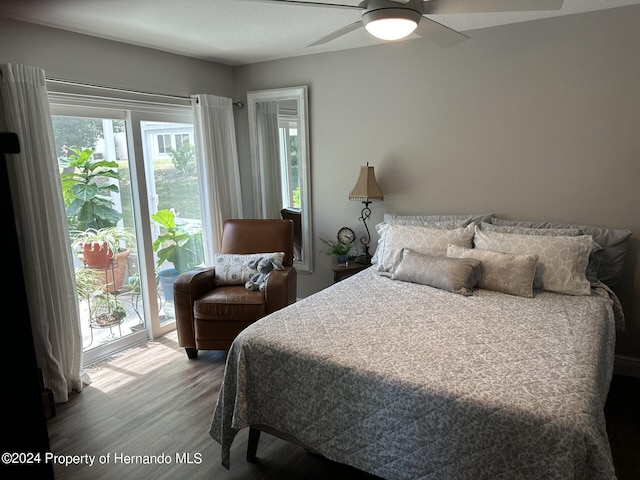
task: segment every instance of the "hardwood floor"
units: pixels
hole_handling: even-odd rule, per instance
[[[128,349],[87,369],[93,383],[66,403],[56,405],[56,415],[47,421],[51,450],[56,455],[77,455],[78,464],[54,465],[55,478],[59,480],[74,479],[140,478],[197,480],[268,479],[323,479],[340,476],[352,479],[371,479],[375,477],[311,454],[300,448],[263,433],[258,448],[259,463],[252,464],[245,461],[247,432],[243,429],[234,442],[231,453],[231,470],[226,470],[220,463],[220,446],[207,434],[224,370],[225,352],[203,350],[197,360],[189,361],[177,343],[175,331],[160,339]],[[640,412],[640,380],[617,376],[612,383],[606,408],[607,426],[619,480],[640,479]],[[125,463],[128,456],[155,456],[166,463],[153,462],[149,464]],[[93,466],[80,456],[95,456]]]

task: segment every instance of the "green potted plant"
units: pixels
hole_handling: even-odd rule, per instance
[[[177,225],[174,213],[169,209],[163,209],[150,216],[152,220],[163,229],[151,246],[158,257],[156,265],[159,269],[166,262],[172,263],[173,267],[158,272],[164,295],[166,300],[173,300],[173,283],[179,274],[193,269],[202,263],[204,259],[202,240],[202,235],[200,231],[190,232],[185,228]]]
[[[84,230],[71,231],[72,247],[88,268],[108,269],[112,266],[112,271],[107,271],[107,282],[110,286],[109,290],[115,292],[121,288],[124,279],[127,258],[131,252],[127,245],[133,245],[136,238],[130,230],[120,227],[107,227],[98,229],[91,228]]]
[[[80,301],[88,299],[96,293],[99,289],[99,285],[102,278],[101,271],[90,269],[80,267],[75,269],[76,291],[77,296]]]
[[[97,229],[114,226],[122,218],[122,214],[115,209],[111,194],[119,192],[119,186],[112,181],[119,181],[118,162],[94,158],[95,148],[81,149],[75,146],[67,147],[67,156],[59,158],[59,164],[62,169],[61,178],[62,191],[70,227],[78,230]]]
[[[125,308],[116,295],[108,291],[100,282],[103,281],[101,272],[95,269],[83,268],[77,268],[75,273],[76,283],[76,291],[79,301],[88,301],[89,311],[89,322],[93,325],[100,327],[107,327],[120,324],[127,314]]]
[[[62,169],[61,184],[69,227],[72,231],[73,247],[82,258],[86,265],[92,268],[107,268],[113,263],[114,269],[108,282],[112,291],[116,291],[121,287],[124,276],[124,269],[129,251],[120,247],[121,241],[130,237],[115,227],[123,215],[115,209],[111,194],[120,192],[117,182],[120,178],[117,162],[96,158],[94,148],[80,148],[76,146],[66,147],[66,156],[59,158],[59,164]]]
[[[107,291],[106,291],[94,297],[91,301],[91,317],[90,321],[95,325],[101,327],[107,327],[117,325],[119,325],[127,315],[126,311],[123,305],[116,295]]]
[[[339,241],[331,241],[320,237],[320,239],[326,246],[324,253],[331,256],[334,256],[338,265],[342,265],[346,264],[348,260],[348,256],[351,251],[353,247],[352,243],[345,244]]]

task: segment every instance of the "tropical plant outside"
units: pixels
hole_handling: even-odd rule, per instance
[[[119,193],[119,186],[110,180],[120,180],[117,162],[94,158],[95,148],[81,149],[75,146],[69,146],[66,151],[67,156],[59,158],[59,164],[62,169],[61,178],[62,191],[70,229],[79,230],[96,229],[115,226],[122,217],[121,213],[114,209],[114,203],[111,197],[111,193]]]
[[[165,262],[170,262],[179,273],[191,270],[202,263],[204,259],[201,231],[191,233],[183,227],[176,225],[175,215],[170,209],[163,209],[152,215],[152,220],[164,230],[153,243],[153,249],[157,256],[157,267],[159,267]]]
[[[92,314],[91,321],[101,326],[107,326],[119,323],[128,315],[122,303],[113,293],[105,292],[93,298],[91,306]]]
[[[72,240],[72,248],[77,251],[81,252],[85,243],[96,243],[103,244],[114,253],[118,253],[123,249],[134,245],[135,241],[135,237],[133,233],[125,228],[117,227],[107,227],[100,229],[90,228],[86,230],[76,230],[70,232]]]

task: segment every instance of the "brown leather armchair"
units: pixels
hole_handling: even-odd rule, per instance
[[[236,254],[246,254],[268,252],[284,252],[283,270],[275,270],[270,273],[264,290],[249,291],[244,285],[218,286],[214,285],[214,267],[208,267],[201,270],[184,273],[177,278],[174,284],[174,302],[179,345],[185,348],[188,357],[192,359],[197,357],[198,350],[228,350],[238,333],[255,321],[294,302],[296,298],[297,273],[293,265],[293,224],[292,220],[274,219],[234,219],[225,222],[222,236],[221,253]]]

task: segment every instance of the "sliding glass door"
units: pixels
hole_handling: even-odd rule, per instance
[[[84,344],[84,362],[90,363],[115,351],[148,338],[155,338],[175,328],[171,278],[165,278],[168,272],[178,273],[176,266],[165,253],[173,250],[174,245],[166,241],[169,228],[190,232],[196,239],[200,238],[200,207],[196,174],[192,118],[190,108],[123,101],[96,99],[54,94],[52,98],[52,119],[62,187],[75,264],[75,275]],[[95,265],[91,262],[92,256],[103,249],[113,254],[106,263]],[[175,226],[167,224],[169,215]],[[102,241],[106,241],[106,247],[100,247]]]
[[[154,246],[156,244],[154,259],[155,278],[159,289],[160,307],[159,314],[160,326],[172,325],[175,320],[173,302],[173,282],[177,275],[202,263],[203,253],[201,230],[199,191],[196,169],[194,134],[193,124],[174,121],[150,120],[150,115],[145,115],[146,120],[136,122],[140,127],[146,182],[148,208],[151,219],[151,233]],[[177,245],[169,241],[162,245],[162,236],[167,234],[171,221],[177,230],[193,236],[194,242]],[[179,262],[170,260],[173,253],[177,256],[183,246],[187,249],[193,248],[193,260],[184,265]]]

